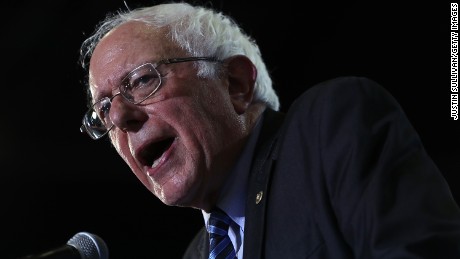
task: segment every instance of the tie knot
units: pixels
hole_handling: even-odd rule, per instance
[[[208,223],[208,228],[210,240],[210,248],[209,259],[236,259],[236,254],[233,245],[228,235],[229,226],[232,221],[230,217],[226,213],[218,208],[211,212],[210,217]]]
[[[226,213],[219,209],[215,209],[210,215],[209,222],[209,232],[212,236],[212,234],[223,236],[227,235],[229,227],[232,221],[231,219]]]

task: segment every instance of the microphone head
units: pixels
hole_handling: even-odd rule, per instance
[[[80,254],[82,259],[108,259],[108,249],[106,244],[99,236],[86,232],[79,232],[73,236],[70,240],[68,240],[67,244],[73,246],[78,250]]]

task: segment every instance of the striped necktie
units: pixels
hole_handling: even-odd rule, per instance
[[[209,229],[208,229],[210,236],[210,250],[209,259],[232,259],[236,258],[236,254],[234,248],[230,239],[228,235],[228,231],[230,224],[232,221],[228,215],[220,209],[215,209],[211,214],[209,220]]]

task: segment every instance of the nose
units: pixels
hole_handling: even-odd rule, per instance
[[[109,113],[110,119],[115,127],[120,129],[125,132],[136,131],[140,129],[145,121],[148,119],[148,116],[138,105],[131,103],[125,99],[118,93],[112,97],[111,107]],[[119,94],[121,96],[116,98]]]

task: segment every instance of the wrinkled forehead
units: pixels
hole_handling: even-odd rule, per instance
[[[104,36],[96,46],[90,61],[90,70],[100,66],[102,67],[115,62],[129,66],[130,65],[138,65],[137,62],[141,59],[145,57],[153,58],[158,57],[162,58],[167,57],[171,54],[180,51],[178,46],[171,41],[169,34],[166,28],[156,28],[141,22],[129,22],[114,29]]]
[[[104,36],[97,45],[90,60],[89,75],[89,81],[90,89],[92,93],[100,87],[104,87],[107,85],[114,85],[118,82],[128,73],[136,67],[147,62],[155,62],[162,59],[186,55],[185,51],[181,50],[179,46],[173,43],[169,36],[168,28],[156,28],[141,22],[129,22],[114,29]]]

